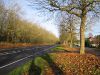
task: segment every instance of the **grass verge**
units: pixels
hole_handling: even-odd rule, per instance
[[[60,46],[55,46],[57,47],[50,49],[53,51],[65,51],[64,47],[63,47],[59,45]]]
[[[81,54],[75,53],[49,53],[51,54],[47,54],[40,56],[36,57],[31,61],[16,69],[9,74],[11,75],[100,75],[100,59],[97,57],[91,54],[79,55]]]

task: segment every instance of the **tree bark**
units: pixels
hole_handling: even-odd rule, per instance
[[[86,15],[82,15],[81,17],[81,21],[80,32],[80,54],[85,54],[85,33],[84,35],[85,31],[85,27],[86,19]]]
[[[70,44],[70,48],[74,47],[73,46],[73,43],[71,39]]]
[[[74,47],[73,46],[73,39],[72,35],[73,37],[72,32],[71,30],[71,35],[70,44],[70,48]]]

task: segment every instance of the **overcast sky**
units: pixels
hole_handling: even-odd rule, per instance
[[[49,14],[45,13],[47,14],[44,13],[43,15],[43,11],[41,16],[41,12],[40,14],[38,10],[36,10],[30,6],[29,7],[30,4],[26,1],[28,0],[16,0],[16,1],[21,8],[22,14],[22,16],[23,18],[28,20],[29,21],[33,22],[34,24],[34,22],[37,23],[42,27],[48,30],[53,33],[58,37],[59,35],[57,27],[55,23],[55,22],[54,18],[47,20],[47,17],[52,17],[50,16],[46,16]],[[86,34],[87,37],[89,33],[90,32],[94,35],[100,34],[100,19],[99,22],[98,22],[93,25],[92,26],[92,30],[93,31],[88,31]],[[5,0],[7,4],[9,1],[12,1],[10,0]]]

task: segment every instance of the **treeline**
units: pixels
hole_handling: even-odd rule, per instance
[[[21,43],[19,42],[24,43],[54,43],[58,40],[57,39],[53,34],[46,30],[40,27],[36,24],[31,23],[26,21],[27,20],[22,20],[18,13],[17,13],[16,9],[14,9],[8,8],[10,9],[5,8],[3,3],[0,2],[0,42],[6,42],[17,43]]]
[[[67,46],[65,47],[70,47],[71,48],[77,44],[78,43],[77,34],[76,29],[77,31],[76,26],[77,28],[76,21],[78,21],[74,19],[76,18],[72,15],[64,16],[62,14],[62,21],[60,23],[59,28],[60,36],[60,40],[61,44]]]

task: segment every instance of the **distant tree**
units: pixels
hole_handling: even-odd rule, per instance
[[[18,21],[17,13],[13,10],[9,10],[8,12],[7,19],[8,17],[7,22],[7,41],[10,42],[16,42],[16,38],[17,34],[16,36],[17,31],[16,33],[17,25],[17,19]]]
[[[72,15],[68,15],[67,18],[63,18],[63,19],[59,27],[60,32],[59,30],[60,34],[60,40],[63,41],[64,44],[67,44],[67,46],[72,47],[73,47],[73,45],[77,39],[76,32],[77,30],[76,29],[77,25],[76,27],[76,22],[74,21],[76,21],[74,16]]]
[[[4,41],[5,40],[5,36],[7,35],[5,35],[6,31],[6,18],[7,12],[4,6],[3,0],[0,0],[0,41]]]
[[[58,42],[58,38],[53,34],[46,30],[41,27],[39,27],[39,25],[26,21],[28,20],[23,20],[20,15],[20,7],[14,3],[12,2],[14,4],[9,4],[9,5],[8,7],[4,7],[6,6],[3,2],[3,0],[0,0],[0,42],[4,42],[15,43],[19,43],[17,42],[22,43],[32,43],[37,44],[35,43],[41,44],[48,43],[46,44],[51,44],[56,43],[57,40]]]
[[[35,6],[35,4],[39,6],[38,7],[49,10],[54,12],[55,11],[63,11],[67,13],[72,14],[76,16],[81,19],[80,26],[80,54],[84,54],[85,52],[85,33],[84,35],[85,31],[85,30],[87,18],[89,14],[94,15],[98,13],[100,13],[100,0],[33,0],[34,5],[32,6]]]

